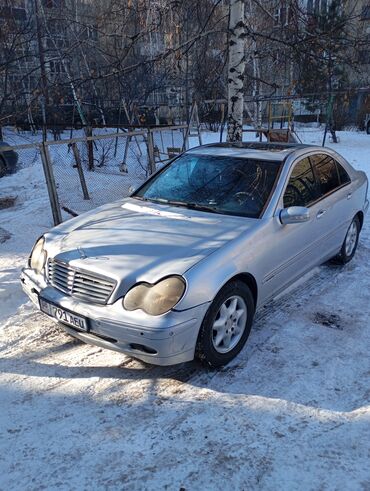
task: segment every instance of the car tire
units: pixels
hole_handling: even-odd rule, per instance
[[[0,158],[0,178],[5,176],[6,175],[8,171],[7,166],[5,161],[1,156]]]
[[[344,240],[339,254],[334,258],[334,262],[341,264],[345,264],[349,262],[354,256],[357,248],[361,226],[358,216],[355,216],[350,225],[348,229]]]
[[[255,310],[254,300],[250,289],[246,284],[238,280],[234,280],[226,284],[219,292],[214,299],[205,316],[199,332],[196,347],[196,357],[201,360],[204,364],[215,368],[223,366],[230,362],[241,350],[245,344],[250,333]]]
[[[369,136],[370,134],[370,122],[369,122],[366,127],[366,132]]]

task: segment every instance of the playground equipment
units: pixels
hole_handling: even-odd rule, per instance
[[[281,101],[268,101],[268,126],[267,130],[262,130],[262,132],[269,142],[283,142],[296,143],[301,141],[294,130],[293,113],[293,100],[283,100]]]

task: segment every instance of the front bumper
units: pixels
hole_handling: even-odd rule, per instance
[[[128,312],[124,310],[120,300],[108,305],[96,305],[83,302],[69,296],[47,284],[42,275],[36,274],[32,269],[24,268],[21,275],[22,288],[39,310],[39,294],[43,298],[89,320],[89,332],[83,332],[63,324],[63,328],[70,334],[84,342],[124,353],[152,364],[161,365],[171,365],[192,360],[194,356],[196,341],[201,324],[208,307],[208,303],[183,311],[172,311],[160,316],[150,316],[140,311]]]

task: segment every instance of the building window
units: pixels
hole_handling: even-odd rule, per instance
[[[56,74],[65,73],[65,69],[63,63],[60,61],[50,61],[49,64],[50,72],[54,74]]]
[[[359,63],[364,64],[370,64],[370,50],[362,50],[358,52],[360,53],[359,54],[358,59],[359,59]]]
[[[86,39],[94,41],[97,41],[98,37],[98,33],[97,29],[93,26],[86,26],[81,33],[81,35],[82,39]]]
[[[306,9],[307,9],[307,13],[313,15],[318,16],[318,15],[327,13],[334,2],[332,1],[334,0],[307,0],[307,4]]]
[[[277,27],[280,25],[280,16],[281,8],[279,7],[277,7],[274,12],[273,16],[274,22],[274,26]]]
[[[290,7],[284,3],[283,3],[275,9],[273,16],[274,23],[274,27],[287,26],[289,25],[291,12],[290,11]]]
[[[25,7],[25,0],[0,0],[0,6],[17,8],[21,8],[24,9]]]
[[[370,4],[362,7],[361,16],[361,20],[370,20]]]
[[[43,0],[43,5],[47,8],[59,8],[63,6],[64,4],[64,0]]]

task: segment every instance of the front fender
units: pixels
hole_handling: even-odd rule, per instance
[[[238,269],[235,263],[225,256],[222,261],[214,254],[207,258],[207,260],[190,269],[183,275],[186,279],[187,285],[186,293],[177,305],[175,309],[180,311],[189,309],[199,305],[212,302],[214,298],[221,288],[233,277],[238,274]]]
[[[208,256],[187,270],[183,275],[187,283],[187,288],[184,296],[176,306],[175,310],[185,310],[206,303],[212,302],[215,297],[222,287],[234,277],[240,274],[250,274],[255,279],[258,291],[260,284],[263,259],[264,255],[260,252],[266,250],[266,234],[269,224],[268,220],[261,220],[253,231],[249,231],[224,245]]]

